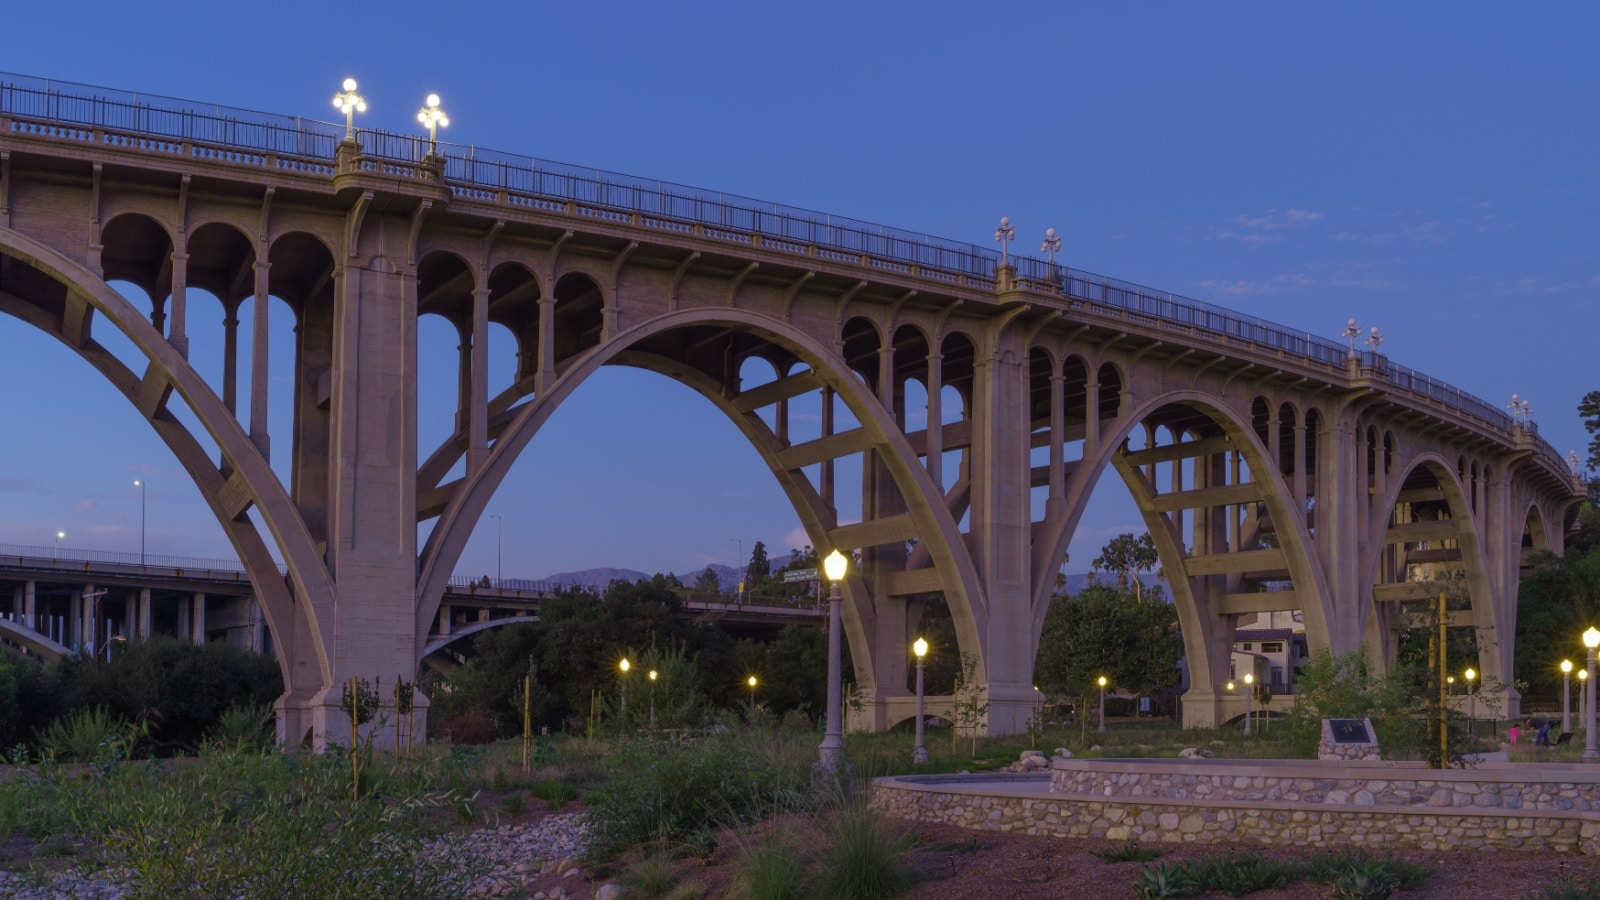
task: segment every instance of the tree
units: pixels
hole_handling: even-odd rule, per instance
[[[713,566],[707,565],[697,578],[691,592],[698,594],[708,594],[717,595],[721,593],[722,588],[720,578]]]
[[[1135,583],[1135,596],[1142,599],[1142,583],[1139,578],[1140,573],[1154,569],[1160,560],[1151,536],[1147,532],[1137,537],[1131,533],[1124,533],[1115,537],[1103,548],[1101,554],[1091,563],[1094,569],[1112,572],[1116,575],[1119,587],[1126,589],[1131,579]]]
[[[1593,436],[1589,445],[1586,467],[1591,470],[1600,469],[1600,390],[1594,390],[1584,395],[1578,406],[1578,412],[1588,433]]]
[[[771,577],[771,567],[767,552],[763,542],[756,541],[752,550],[751,556],[746,568],[744,579],[747,591],[753,591]]]

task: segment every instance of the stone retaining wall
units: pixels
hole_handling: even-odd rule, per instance
[[[1527,813],[1511,814],[1488,811],[1429,810],[1410,813],[1350,808],[1297,808],[1284,803],[1225,804],[1151,800],[1113,800],[1068,796],[984,795],[971,788],[941,790],[936,786],[915,786],[881,778],[873,785],[872,806],[899,818],[949,824],[971,829],[1068,838],[1088,838],[1118,841],[1323,846],[1336,843],[1435,850],[1458,848],[1600,854],[1600,823],[1590,814]]]
[[[975,779],[885,778],[873,782],[872,805],[894,816],[976,829],[1059,837],[1151,842],[1237,843],[1326,846],[1334,843],[1433,850],[1459,848],[1600,854],[1600,787],[1585,768],[1574,766],[1522,766],[1440,771],[1399,764],[1277,764],[1253,761],[1147,761],[1053,760],[1050,785],[1039,779],[1036,792],[1015,784],[985,786]]]
[[[1490,764],[1468,769],[1434,770],[1407,764],[1276,764],[1247,761],[1152,762],[1146,763],[1053,760],[1050,791],[1056,793],[1102,797],[1149,798],[1213,801],[1277,801],[1308,805],[1423,808],[1466,808],[1529,811],[1600,811],[1600,771],[1566,766],[1498,766]]]

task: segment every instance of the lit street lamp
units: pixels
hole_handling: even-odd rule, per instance
[[[1571,733],[1570,704],[1570,683],[1573,666],[1572,661],[1563,659],[1559,666],[1563,676],[1562,707],[1563,711],[1562,726],[1562,733]]]
[[[1103,675],[1098,677],[1097,682],[1099,689],[1099,720],[1098,733],[1105,734],[1107,730],[1105,719],[1105,689],[1108,684],[1108,678]]]
[[[648,673],[648,678],[650,682],[650,728],[652,733],[656,730],[656,721],[655,684],[658,678],[658,671],[652,668]]]
[[[449,126],[449,120],[446,114],[440,107],[440,97],[436,94],[428,94],[426,102],[417,115],[418,121],[429,128],[429,148],[428,157],[434,156],[436,151],[436,144],[437,128]]]
[[[819,747],[818,769],[836,783],[845,761],[845,747],[842,739],[841,690],[841,604],[842,600],[841,583],[847,573],[848,559],[835,548],[823,561],[824,572],[830,584],[829,601],[827,679],[827,703],[825,735]]]
[[[1054,268],[1054,256],[1060,250],[1062,243],[1055,229],[1052,227],[1047,229],[1040,251],[1047,253],[1047,262],[1053,272]]]
[[[913,649],[917,662],[915,740],[912,760],[914,764],[923,764],[929,762],[929,755],[924,743],[924,678],[925,658],[928,648],[926,640],[920,637],[914,642]]]
[[[1349,340],[1349,356],[1354,357],[1357,355],[1355,349],[1355,339],[1360,336],[1361,330],[1354,318],[1350,318],[1346,326],[1340,334]]]
[[[1580,716],[1582,716],[1582,711],[1587,708],[1589,688],[1588,677],[1588,672],[1582,668],[1577,671],[1577,676],[1580,682]],[[1580,727],[1587,731],[1587,726],[1586,722],[1580,722]]]
[[[1247,706],[1244,730],[1244,735],[1250,735],[1252,730],[1254,682],[1254,676],[1252,672],[1248,672],[1243,676]]]
[[[995,233],[995,239],[1002,244],[1002,267],[1008,265],[1007,258],[1007,252],[1008,242],[1015,238],[1015,230],[1008,217],[1003,216]]]
[[[343,92],[335,95],[333,99],[333,104],[335,108],[345,113],[347,122],[347,129],[346,142],[355,142],[355,132],[353,122],[353,115],[358,112],[365,112],[367,108],[365,101],[360,95],[356,93],[357,83],[354,78],[346,78],[342,84]]]
[[[622,675],[619,686],[619,692],[621,700],[620,707],[624,720],[626,719],[626,701],[627,697],[626,684],[627,675],[631,668],[631,662],[625,657],[620,660],[619,667]]]
[[[1368,337],[1365,342],[1370,349],[1370,352],[1376,356],[1380,347],[1385,341],[1384,337],[1376,326],[1373,326]]]
[[[1475,684],[1477,676],[1476,670],[1470,667],[1465,670],[1464,675],[1467,685],[1469,713],[1469,734],[1475,733]]]
[[[140,563],[141,567],[145,565],[146,553],[146,483],[141,479],[135,479],[133,484],[141,488],[141,532],[140,555]]]
[[[58,531],[55,536],[55,543],[53,549],[52,561],[58,560],[59,550],[59,542],[66,537],[66,533],[63,531]]]
[[[748,676],[747,682],[751,693],[751,710],[753,715],[756,708],[756,689],[759,681],[755,675]]]
[[[1588,763],[1600,762],[1600,748],[1597,744],[1595,691],[1591,688],[1586,694],[1584,716],[1587,729],[1585,747],[1582,756],[1582,761]],[[1593,685],[1596,665],[1596,648],[1600,646],[1600,631],[1592,626],[1582,634],[1582,639],[1587,651],[1587,675],[1589,682]]]

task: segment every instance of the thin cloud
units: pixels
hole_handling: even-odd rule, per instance
[[[0,477],[0,493],[34,495],[41,495],[49,493],[45,488],[30,479],[10,477]]]
[[[1320,212],[1296,208],[1289,208],[1285,210],[1271,209],[1259,215],[1240,214],[1226,221],[1225,229],[1214,234],[1216,240],[1232,240],[1248,244],[1257,244],[1277,241],[1283,238],[1283,231],[1312,223],[1322,219],[1325,215]]]
[[[94,510],[98,505],[98,501],[94,499],[85,499],[73,503],[73,509],[78,512],[88,512]]]

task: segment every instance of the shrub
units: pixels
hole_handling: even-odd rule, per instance
[[[230,707],[219,716],[216,722],[205,734],[205,744],[216,749],[248,752],[264,750],[272,745],[274,736],[270,727],[274,717],[273,709],[268,704],[250,704]]]
[[[445,728],[445,736],[453,745],[476,746],[492,743],[496,739],[498,730],[494,721],[486,715],[476,712],[467,712],[450,719]]]
[[[805,859],[797,848],[774,830],[770,837],[742,848],[735,865],[735,879],[740,887],[739,896],[752,900],[790,900],[798,895],[805,882]]]
[[[1426,883],[1434,870],[1431,866],[1404,861],[1391,855],[1379,857],[1365,850],[1358,849],[1319,856],[1308,864],[1308,877],[1312,880],[1333,886],[1337,896],[1352,897],[1384,897],[1383,885],[1389,885],[1389,891],[1418,889]]]
[[[580,795],[578,789],[564,781],[557,779],[543,779],[534,783],[530,788],[530,792],[533,796],[546,802],[554,810],[559,810],[567,803],[578,799]]]
[[[1095,851],[1095,855],[1103,861],[1108,863],[1129,862],[1147,862],[1159,858],[1164,855],[1164,851],[1151,847],[1143,847],[1130,841],[1123,846],[1115,849]]]
[[[823,843],[816,854],[819,867],[817,887],[821,896],[843,900],[874,900],[892,895],[909,884],[909,876],[901,862],[906,845],[905,835],[893,835],[880,813],[858,800],[841,805],[825,818],[823,825]]]
[[[623,887],[627,888],[629,897],[635,896],[650,900],[661,897],[673,888],[676,882],[671,855],[657,848],[646,853],[623,873],[619,880]]]
[[[126,723],[112,717],[103,706],[77,710],[57,720],[35,737],[43,752],[61,760],[85,763],[92,762],[119,739],[127,727]]]
[[[1600,879],[1591,878],[1581,882],[1563,880],[1552,884],[1545,884],[1525,896],[1526,900],[1600,900]]]
[[[1186,868],[1180,865],[1163,864],[1143,869],[1132,889],[1137,900],[1162,900],[1162,898],[1186,898],[1194,896],[1201,888]]]
[[[1254,891],[1286,887],[1298,879],[1301,873],[1295,865],[1271,859],[1253,852],[1229,851],[1221,854],[1209,855],[1190,862],[1179,864],[1178,868],[1201,890],[1218,891],[1237,897]]]

